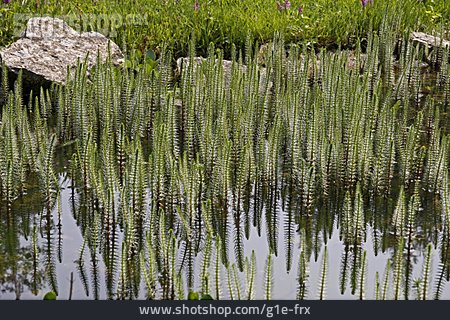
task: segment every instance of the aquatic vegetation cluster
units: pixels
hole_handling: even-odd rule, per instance
[[[30,282],[35,287],[44,280],[56,294],[59,288],[54,265],[61,260],[61,222],[61,198],[60,179],[70,180],[71,210],[84,239],[76,264],[87,295],[99,298],[103,278],[108,298],[185,299],[189,291],[199,291],[216,299],[252,299],[257,286],[264,285],[264,298],[270,299],[273,291],[273,257],[285,253],[286,270],[298,273],[298,299],[308,298],[308,289],[317,285],[318,299],[325,299],[328,279],[327,242],[336,224],[344,247],[339,284],[341,293],[350,290],[357,298],[398,299],[418,299],[439,298],[450,277],[449,264],[450,211],[449,202],[449,128],[450,72],[448,48],[433,51],[431,59],[437,71],[435,91],[430,95],[418,62],[425,51],[404,39],[399,42],[387,28],[383,32],[371,34],[354,51],[316,52],[308,46],[286,45],[279,34],[270,46],[263,66],[258,63],[258,47],[248,40],[245,52],[232,51],[232,69],[228,74],[223,65],[223,56],[210,45],[208,58],[201,64],[194,62],[195,43],[191,44],[190,58],[175,77],[170,51],[163,49],[156,69],[149,72],[115,68],[109,63],[99,66],[89,74],[83,63],[69,75],[66,86],[52,86],[24,99],[21,76],[10,89],[5,69],[2,74],[0,140],[1,233],[5,232],[0,245],[11,253],[19,246],[17,225],[27,225],[21,232],[31,244],[34,275]],[[374,287],[366,294],[368,261],[365,243],[368,233],[372,233],[374,253],[392,250],[383,280],[377,274]],[[269,251],[262,280],[256,277],[256,252],[246,257],[244,247],[253,227],[261,235],[267,234]],[[43,208],[22,224],[14,205],[33,190]],[[425,240],[426,254],[421,279],[412,279],[414,252]],[[323,246],[319,284],[310,282],[308,265],[312,256],[316,261]],[[431,255],[439,250],[440,258],[436,279],[431,279]],[[432,212],[432,231],[427,227],[424,206]],[[44,271],[38,269],[44,260]]]

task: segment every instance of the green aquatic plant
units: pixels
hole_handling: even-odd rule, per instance
[[[56,178],[53,165],[54,151],[56,144],[56,136],[52,135],[48,141],[47,145],[41,145],[40,148],[42,148],[38,156],[39,162],[39,170],[41,177],[42,192],[44,196],[46,207],[48,211],[52,208],[55,202],[57,192],[58,184],[57,178]]]
[[[267,300],[271,300],[272,294],[273,278],[273,274],[272,267],[273,269],[272,255],[270,252],[269,254],[266,261],[265,275],[264,278],[265,279],[264,283],[265,293],[265,299]]]
[[[220,277],[221,273],[221,265],[222,265],[220,257],[221,250],[220,245],[221,247],[221,242],[217,240],[216,244],[215,259],[216,257],[215,264],[215,271],[214,269],[215,278],[216,300],[220,300],[222,292],[221,291],[221,281]]]
[[[235,264],[232,265],[233,273],[234,283],[236,291],[237,296],[237,300],[240,300],[241,298],[241,293],[242,291],[241,286],[238,275],[237,269]]]
[[[392,217],[394,230],[396,236],[403,237],[404,237],[405,230],[406,212],[405,193],[403,186],[402,186],[398,197],[398,201]]]
[[[394,296],[394,300],[396,300],[400,299],[404,275],[404,260],[403,256],[404,248],[404,239],[402,236],[399,241],[398,239],[398,244],[396,250],[394,259],[393,280]]]
[[[353,232],[353,228],[352,217],[353,213],[352,202],[349,190],[345,194],[341,217],[340,226],[340,235],[342,238],[345,245],[341,260],[340,286],[340,291],[342,295],[345,292],[347,284],[348,278],[348,270],[349,262],[351,258],[350,246],[353,244],[352,240],[354,236]]]
[[[427,300],[429,293],[430,279],[431,275],[430,274],[431,270],[432,252],[432,244],[428,244],[425,257],[424,258],[424,262],[422,274],[422,300]]]
[[[246,289],[246,294],[247,300],[251,300],[254,297],[256,268],[256,258],[255,253],[253,250],[250,261],[247,256],[246,258],[245,267]]]
[[[39,254],[40,254],[39,250],[39,246],[37,238],[37,229],[36,224],[33,228],[32,235],[32,240],[33,268],[33,278],[32,289],[32,293],[36,295],[38,294],[38,289],[37,291],[39,281],[38,274]]]
[[[354,203],[354,208],[352,214],[353,225],[352,228],[352,253],[351,251],[352,259],[350,280],[351,284],[352,294],[355,294],[358,288],[358,279],[361,279],[365,276],[360,272],[364,267],[361,260],[362,254],[362,250],[361,246],[365,234],[363,216],[364,218],[363,207],[363,201],[359,182],[356,187],[356,193]]]
[[[212,240],[211,235],[208,235],[205,246],[203,250],[203,258],[201,272],[202,288],[201,292],[204,294],[209,294],[210,291],[209,286],[209,270],[211,257],[212,249]]]
[[[446,278],[448,279],[448,268],[449,270],[448,262],[450,259],[450,247],[448,246],[448,242],[450,238],[450,219],[449,192],[448,175],[449,174],[445,173],[443,179],[443,185],[441,189],[442,209],[443,231],[441,238],[440,246],[441,256],[441,260],[439,264],[439,268],[437,272],[435,283],[434,299],[438,300],[442,294],[443,288],[444,283]]]
[[[367,256],[367,252],[365,249],[362,254],[361,267],[360,273],[359,288],[359,298],[360,300],[364,300],[365,299],[365,295],[366,287],[365,289],[366,283],[366,279],[368,271],[367,269],[368,267]]]
[[[89,296],[90,291],[89,289],[89,285],[84,259],[85,247],[87,239],[87,237],[85,237],[79,252],[79,257],[77,261],[76,261],[79,274],[82,283],[86,296]]]
[[[155,259],[155,249],[153,246],[152,236],[153,238],[152,230],[153,230],[151,226],[150,229],[147,233],[146,237],[147,243],[146,249],[148,254],[146,256],[145,251],[141,251],[141,269],[143,270],[143,274],[146,285],[147,291],[147,297],[152,300],[156,298],[157,274],[157,267]]]
[[[100,283],[99,276],[100,278],[99,271],[99,261],[97,257],[98,251],[99,242],[98,235],[100,230],[99,229],[98,215],[95,215],[93,225],[90,231],[91,235],[90,240],[88,243],[90,251],[91,273],[92,277],[91,279],[93,291],[93,296],[95,300],[99,300]]]
[[[308,269],[308,263],[305,250],[305,246],[302,240],[302,248],[299,256],[298,277],[298,282],[297,299],[302,300],[306,298],[307,294]]]
[[[381,290],[381,286],[379,274],[377,271],[375,274],[375,300],[380,300]]]
[[[328,268],[328,255],[327,246],[324,247],[324,248],[321,266],[320,273],[320,279],[318,288],[318,299],[320,300],[324,300],[326,295],[327,278]]]
[[[381,300],[387,300],[389,296],[390,275],[391,268],[391,264],[390,260],[387,260],[385,270],[382,286],[381,296]]]

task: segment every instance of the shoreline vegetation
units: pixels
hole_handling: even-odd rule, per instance
[[[188,56],[188,48],[191,36],[195,37],[197,54],[206,56],[210,43],[223,50],[225,58],[230,58],[233,43],[238,50],[244,50],[248,35],[254,43],[264,44],[271,42],[275,32],[282,32],[287,43],[303,43],[318,47],[335,48],[352,48],[370,32],[379,32],[384,17],[395,23],[395,34],[400,36],[413,31],[421,31],[439,35],[450,31],[450,3],[446,0],[298,0],[280,2],[269,0],[197,0],[154,0],[112,1],[106,0],[66,1],[44,0],[33,1],[27,0],[11,1],[0,3],[0,47],[13,43],[17,19],[17,14],[47,15],[84,17],[82,23],[73,21],[72,25],[84,23],[85,31],[108,31],[108,24],[113,25],[114,21],[105,22],[100,15],[117,15],[121,20],[119,28],[110,34],[105,34],[121,46],[144,53],[147,49],[159,54],[164,43],[175,57]]]

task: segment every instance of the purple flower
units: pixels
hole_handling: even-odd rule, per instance
[[[3,0],[1,1],[5,4],[9,4],[10,2],[10,0]]]
[[[286,0],[282,3],[281,3],[277,1],[276,6],[277,4],[277,8],[280,12],[282,11],[290,8],[291,6],[291,4],[289,0]]]
[[[369,1],[370,0],[361,0],[361,4],[364,8],[365,7],[368,5]]]
[[[303,13],[303,9],[304,9],[303,5],[300,5],[298,9],[298,13],[301,13],[299,14]]]
[[[283,5],[278,2],[275,4],[277,5],[277,9],[280,11],[284,10]]]
[[[198,12],[200,9],[200,5],[198,1],[199,0],[196,0],[194,4],[194,10]]]

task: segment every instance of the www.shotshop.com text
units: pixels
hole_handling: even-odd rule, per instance
[[[215,306],[211,304],[207,305],[194,305],[196,306],[182,304],[181,306],[171,307],[153,306],[155,307],[139,307],[140,315],[215,315],[226,317],[230,315],[261,315],[270,318],[279,315],[287,315],[291,314],[298,315],[307,315],[311,314],[310,307],[302,306],[300,304],[296,304],[291,308],[284,306],[277,305],[269,306],[265,304],[261,306],[237,306],[233,307],[229,306]]]

